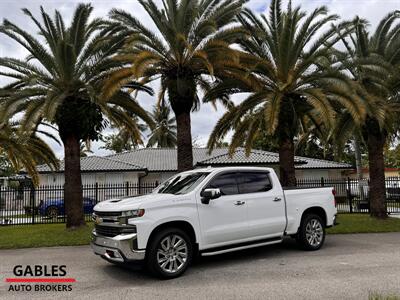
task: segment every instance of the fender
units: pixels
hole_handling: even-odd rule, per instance
[[[150,227],[148,227],[142,231],[142,236],[139,236],[138,244],[139,248],[144,249],[147,247],[148,242],[149,238],[154,231],[155,230],[160,226],[167,223],[174,222],[186,222],[192,227],[195,234],[195,239],[196,243],[200,243],[200,237],[201,237],[199,228],[199,224],[195,224],[192,219],[189,218],[185,216],[170,216],[157,221],[153,223],[152,223]]]

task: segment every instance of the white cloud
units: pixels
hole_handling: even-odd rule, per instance
[[[79,3],[83,2],[92,4],[94,8],[94,16],[105,17],[112,8],[116,8],[123,9],[133,14],[137,17],[150,28],[155,28],[151,21],[137,1],[129,0],[43,0],[21,0],[17,1],[11,0],[0,0],[0,19],[6,18],[31,32],[35,30],[30,20],[22,13],[21,8],[27,7],[38,17],[40,5],[43,5],[46,11],[52,14],[54,9],[58,9],[68,21],[71,17],[75,6]],[[368,19],[374,28],[381,18],[389,12],[399,8],[399,0],[309,0],[305,1],[293,0],[293,6],[302,4],[303,10],[310,11],[318,6],[327,5],[330,12],[340,15],[344,19],[351,19],[356,15]],[[211,105],[206,104],[201,107],[200,111],[192,114],[192,136],[198,138],[199,143],[206,144],[208,136],[220,116],[222,116],[224,109],[219,106],[216,112]],[[21,58],[25,57],[26,53],[24,49],[3,35],[0,35],[0,56],[9,56]],[[268,0],[250,0],[246,5],[258,12],[267,11],[270,1]],[[154,98],[148,96],[143,94],[139,98],[140,103],[149,110],[155,102]],[[49,142],[60,158],[63,152],[62,147],[53,142]],[[104,150],[100,150],[101,143],[95,141],[93,148],[96,154],[105,154]],[[4,77],[0,77],[0,86],[7,82]],[[157,88],[157,84],[155,82],[152,87]],[[240,97],[235,97],[236,101],[240,101]],[[156,3],[161,4],[161,0],[156,0]],[[283,1],[285,6],[287,1]]]

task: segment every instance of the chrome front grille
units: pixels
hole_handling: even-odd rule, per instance
[[[108,237],[114,237],[121,234],[127,234],[136,233],[136,226],[127,224],[126,217],[122,217],[122,212],[101,212],[95,211],[93,214],[93,220],[95,223],[95,230],[98,235]]]
[[[117,217],[121,216],[121,212],[101,212],[95,211],[94,214],[100,217]]]
[[[92,220],[96,223],[94,224],[107,223],[113,223],[117,224],[121,223],[119,222],[121,218],[121,212],[99,212],[95,211],[92,215]]]
[[[106,225],[96,224],[95,227],[96,234],[103,236],[110,237],[114,237],[121,234],[127,234],[136,233],[136,226],[126,225],[115,225],[109,226],[111,225]]]

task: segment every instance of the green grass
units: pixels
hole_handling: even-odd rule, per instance
[[[78,230],[68,231],[65,228],[65,224],[49,224],[13,226],[0,226],[0,249],[7,249],[24,248],[39,247],[62,246],[67,246],[84,245],[89,244],[91,236],[91,231],[93,227],[93,223],[88,223],[87,227]]]
[[[400,232],[400,218],[389,218],[385,220],[379,220],[372,218],[367,214],[338,214],[338,221],[339,225],[332,228],[328,228],[327,232],[331,234],[336,234],[359,233],[368,233],[391,232]]]
[[[372,300],[400,300],[400,296],[392,295],[382,295],[378,293],[370,293],[369,298],[367,299]]]
[[[93,225],[89,222],[87,227],[74,231],[67,231],[64,224],[49,224],[18,226],[0,226],[0,249],[7,249],[56,246],[64,246],[85,245],[89,244]],[[388,232],[400,232],[400,219],[394,218],[389,218],[383,221],[373,219],[366,214],[340,214],[338,219],[339,225],[327,230],[328,234],[351,233],[365,233]]]

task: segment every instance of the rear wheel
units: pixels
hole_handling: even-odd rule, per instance
[[[152,274],[165,279],[176,278],[184,273],[192,260],[193,252],[193,245],[190,238],[183,230],[176,228],[167,228],[155,234],[155,235],[150,242],[146,254],[146,261],[147,267]]]
[[[48,207],[46,211],[46,215],[51,218],[57,218],[57,217],[59,213],[58,208],[55,206],[52,206]]]
[[[299,245],[305,250],[311,251],[320,249],[323,246],[325,238],[325,227],[324,223],[321,218],[317,215],[313,214],[309,214],[304,216],[302,220],[300,228],[298,233],[296,239]]]

